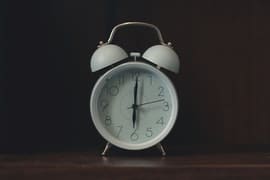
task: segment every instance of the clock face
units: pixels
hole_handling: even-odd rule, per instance
[[[93,90],[91,97],[90,106],[92,118],[95,125],[100,134],[109,142],[121,148],[128,149],[143,149],[155,145],[168,135],[177,117],[178,105],[177,96],[174,88],[170,80],[161,72],[154,67],[145,63],[135,62],[130,62],[118,66],[104,74],[97,82]]]

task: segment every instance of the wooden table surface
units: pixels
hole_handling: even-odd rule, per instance
[[[102,157],[96,152],[59,152],[53,153],[15,154],[4,154],[0,155],[0,180],[26,179],[29,180],[35,179],[36,180],[48,179],[52,180],[57,179],[62,179],[66,180],[73,179],[147,179],[218,179],[270,179],[270,153],[208,153],[200,154],[176,155],[164,157],[158,156],[126,156],[114,155],[106,157]]]

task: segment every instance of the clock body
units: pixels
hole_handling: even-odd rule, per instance
[[[96,83],[93,88],[90,99],[90,109],[92,120],[96,128],[103,138],[111,144],[123,149],[132,150],[139,150],[151,147],[157,144],[165,138],[171,130],[177,118],[178,110],[178,100],[176,91],[172,83],[166,75],[154,66],[143,62],[134,61],[121,64],[111,69],[101,76]]]

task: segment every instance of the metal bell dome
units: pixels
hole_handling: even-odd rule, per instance
[[[179,59],[178,55],[175,52],[170,46],[166,45],[156,45],[151,47],[146,50],[142,57],[146,60],[147,60],[161,67],[173,72],[178,73],[179,71],[179,65],[180,67]]]
[[[104,68],[108,66],[118,62],[128,57],[128,54],[120,47],[116,45],[112,44],[104,44],[96,50],[93,54],[91,58],[91,62],[90,67],[91,65],[91,71],[94,72]]]
[[[152,62],[158,66],[166,69],[173,72],[178,73],[180,64],[179,62],[179,58],[175,51],[169,46],[171,45],[165,43],[163,39],[160,31],[155,25],[142,22],[126,22],[118,25],[114,27],[109,37],[108,41],[100,46],[93,54],[91,58],[91,68],[92,72],[97,71],[122,60],[128,58],[128,54],[120,47],[112,43],[115,34],[120,28],[130,26],[142,26],[151,28],[155,30],[159,39],[160,45],[156,45],[151,47],[146,50],[142,57],[146,60]]]

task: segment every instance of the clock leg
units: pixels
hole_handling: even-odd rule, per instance
[[[102,156],[106,156],[107,151],[110,149],[111,145],[108,141],[102,153],[101,154]]]
[[[160,144],[162,143],[159,143],[156,145],[159,150],[161,151],[162,155],[162,156],[166,156],[166,153],[162,145]]]

